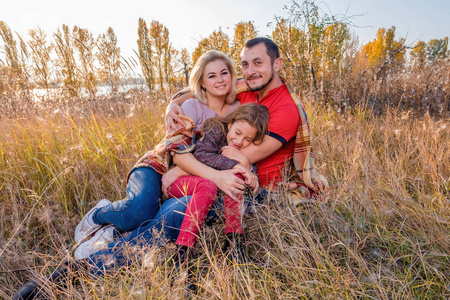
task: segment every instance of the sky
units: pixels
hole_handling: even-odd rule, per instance
[[[0,21],[4,21],[13,32],[17,32],[24,38],[28,37],[28,30],[39,28],[44,30],[49,37],[65,24],[72,28],[76,26],[89,29],[96,37],[111,27],[116,33],[123,57],[133,57],[136,49],[138,19],[143,18],[148,25],[154,20],[158,21],[168,28],[170,40],[176,49],[186,48],[191,53],[199,41],[220,28],[231,37],[235,23],[243,21],[253,21],[260,36],[270,35],[275,21],[275,16],[287,17],[287,10],[282,8],[291,4],[290,0],[128,0],[124,1],[110,0],[77,0],[69,2],[58,0],[1,0],[0,11]],[[358,37],[361,44],[374,40],[378,28],[396,26],[396,38],[404,37],[412,45],[421,40],[439,39],[450,36],[450,0],[326,0],[316,1],[324,12],[330,15],[347,16],[353,25],[350,30]],[[268,26],[272,22],[272,27]]]

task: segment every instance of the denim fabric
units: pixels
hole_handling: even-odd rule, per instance
[[[126,193],[127,197],[123,200],[116,201],[106,206],[96,210],[93,214],[93,221],[97,224],[113,224],[120,231],[125,232],[133,230],[152,220],[160,209],[161,187],[161,175],[157,173],[152,168],[141,167],[133,171],[130,176],[128,181]]]
[[[90,273],[94,275],[103,275],[104,273],[117,267],[127,265],[137,261],[141,261],[142,257],[145,253],[145,248],[153,245],[161,246],[168,242],[172,242],[176,240],[180,232],[180,228],[183,221],[185,210],[190,199],[190,196],[181,198],[172,198],[164,202],[159,210],[152,220],[145,225],[141,226],[126,234],[116,241],[109,244],[107,249],[92,254],[87,260],[90,266]]]

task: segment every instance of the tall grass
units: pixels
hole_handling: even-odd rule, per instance
[[[197,298],[232,299],[447,299],[450,295],[450,150],[449,119],[436,119],[429,116],[391,110],[376,116],[367,111],[347,110],[344,114],[311,101],[306,103],[312,128],[318,168],[330,181],[332,193],[331,201],[324,206],[311,205],[291,207],[281,191],[277,201],[260,206],[256,214],[247,218],[246,246],[256,262],[241,264],[228,261],[221,252],[224,234],[222,224],[203,229],[194,254],[190,261],[197,275],[196,282],[199,287]],[[61,111],[19,119],[3,119],[0,124],[2,132],[0,140],[0,297],[9,298],[24,281],[42,277],[68,258],[74,229],[81,216],[101,198],[116,200],[125,197],[126,174],[140,155],[155,144],[163,135],[162,117],[164,106],[148,99],[135,106],[132,117],[129,111],[108,116],[105,112],[81,113]],[[183,277],[172,282],[173,267],[167,262],[174,245],[148,249],[144,261],[95,279],[84,274],[61,290],[50,284],[45,284],[45,289],[52,298],[99,299],[124,299],[183,298],[186,294]]]

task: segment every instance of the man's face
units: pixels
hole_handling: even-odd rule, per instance
[[[243,76],[247,84],[252,91],[260,91],[267,87],[271,83],[274,76],[274,72],[279,70],[274,70],[274,64],[272,64],[271,59],[267,53],[266,46],[262,43],[250,48],[244,48],[241,54],[241,60],[242,70]]]

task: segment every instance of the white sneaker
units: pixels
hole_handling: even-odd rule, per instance
[[[108,205],[112,202],[106,199],[102,199],[87,213],[85,215],[78,225],[76,227],[75,232],[75,236],[74,238],[76,243],[77,243],[86,238],[103,226],[99,224],[95,224],[92,219],[92,215],[96,209],[98,209]]]
[[[113,235],[114,233],[114,225],[107,225],[107,226],[100,228],[95,234],[92,238],[80,244],[74,252],[74,256],[75,260],[84,259],[88,257],[92,254],[99,251],[107,248],[108,244],[114,241]]]
[[[92,254],[99,251],[107,248],[109,243],[114,242],[114,225],[108,225],[101,228],[94,234],[94,236],[85,242],[80,244],[77,248],[73,254],[75,260],[87,258]]]

